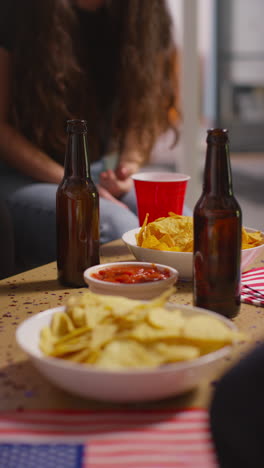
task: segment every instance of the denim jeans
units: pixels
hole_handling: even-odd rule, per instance
[[[56,260],[56,197],[57,185],[38,182],[24,175],[0,161],[0,198],[7,201],[14,227],[16,254],[20,264],[26,269],[35,267]],[[137,214],[135,191],[133,189],[119,199],[129,208],[124,208],[104,198],[100,198],[100,240],[101,244],[120,238],[123,233],[139,226]],[[91,164],[92,180],[97,183],[101,171],[114,165],[113,157]],[[184,215],[191,215],[190,211],[185,205],[184,210]]]
[[[36,181],[7,166],[1,162],[0,165],[0,197],[7,201],[13,222],[15,235],[16,253],[20,263],[27,268],[31,268],[56,260],[56,194],[57,184],[41,183]],[[138,227],[138,219],[136,213],[136,200],[134,190],[123,196],[120,200],[127,205],[128,209],[122,207],[108,200],[100,198],[100,242],[105,243],[120,238],[125,231]],[[91,169],[93,179],[96,183],[99,174],[104,168],[104,161],[92,164]]]

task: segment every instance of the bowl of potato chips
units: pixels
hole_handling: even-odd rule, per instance
[[[148,223],[146,218],[142,227],[131,230],[123,234],[122,239],[136,259],[140,261],[155,262],[172,267],[178,270],[179,274],[179,280],[183,280],[188,281],[192,280],[193,256],[193,218],[188,216],[181,216],[170,212],[168,217],[160,218],[152,222]],[[242,246],[241,265],[242,271],[246,270],[252,262],[256,260],[260,254],[264,252],[264,233],[252,228],[242,227]]]
[[[167,301],[175,289],[174,287],[151,301],[140,301],[118,296],[101,295],[88,291],[70,297],[65,306],[49,309],[33,316],[20,324],[16,332],[16,338],[19,345],[39,371],[49,380],[57,386],[73,394],[102,401],[127,402],[148,401],[165,398],[183,393],[197,386],[203,377],[208,378],[216,363],[228,355],[235,344],[243,338],[233,322],[213,312],[193,307],[173,304]]]

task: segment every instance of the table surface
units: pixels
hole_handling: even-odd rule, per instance
[[[17,326],[25,319],[38,312],[64,304],[69,296],[80,290],[65,288],[57,281],[57,271],[56,262],[43,266],[0,281],[0,410],[37,409],[72,409],[118,407],[118,405],[93,401],[69,394],[57,388],[46,380],[32,365],[25,354],[16,344],[15,333]],[[144,403],[144,408],[173,406],[181,408],[188,407],[207,407],[210,401],[215,383],[223,372],[246,352],[264,337],[264,308],[242,304],[238,315],[234,320],[239,329],[245,331],[251,339],[249,343],[242,343],[236,346],[231,356],[215,367],[213,373],[200,383],[199,387],[192,391],[180,396],[154,403]],[[101,263],[134,259],[121,239],[102,246],[101,252]],[[176,303],[190,305],[192,301],[192,282],[178,282],[176,294],[170,299]],[[249,268],[264,265],[261,257]]]

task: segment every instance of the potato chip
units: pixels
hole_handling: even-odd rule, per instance
[[[69,342],[77,340],[86,336],[87,333],[91,334],[90,333],[90,329],[87,327],[81,327],[75,329],[69,333],[60,338],[56,340],[56,345],[63,344],[61,343]]]
[[[89,357],[91,354],[91,352],[89,348],[85,348],[81,350],[80,351],[73,354],[73,353],[69,355],[66,356],[66,359],[71,361],[80,363],[88,361]]]
[[[234,340],[239,340],[242,336],[242,335],[231,330],[230,328],[226,327],[224,323],[219,321],[218,319],[208,315],[208,316],[199,315],[188,318],[190,320],[186,320],[183,329],[183,339],[189,343],[197,345],[201,349],[201,353],[204,354],[218,349],[230,343]]]
[[[181,331],[185,322],[185,321],[180,310],[174,310],[170,311],[165,309],[161,307],[157,307],[152,309],[148,312],[147,319],[150,324],[156,328],[179,328]]]
[[[148,213],[138,234],[135,234],[137,245],[141,247],[156,250],[179,252],[193,252],[193,218],[191,217],[178,215],[172,212],[168,212],[169,216],[156,219],[155,221],[148,223]],[[249,233],[242,227],[242,249],[246,249],[258,246],[264,243],[264,239],[262,233],[259,231]]]
[[[51,331],[54,336],[58,337],[66,335],[66,334],[71,332],[74,328],[72,321],[68,315],[62,312],[59,312],[53,316],[51,324]]]
[[[89,291],[69,299],[65,312],[55,312],[50,325],[41,330],[39,346],[43,353],[47,355],[97,367],[117,370],[131,368],[138,368],[159,366],[173,362],[188,361],[232,343],[241,336],[229,328],[217,318],[201,315],[189,316],[177,308],[170,310],[165,308],[166,301],[176,291],[174,286],[151,301],[145,303],[123,297],[99,295]]]
[[[87,339],[86,341],[82,340],[79,340],[75,342],[67,342],[63,344],[63,343],[57,346],[55,345],[50,355],[54,357],[58,357],[63,356],[68,354],[72,354],[85,349],[90,351],[89,341]]]
[[[52,352],[54,348],[54,344],[56,343],[56,338],[53,334],[50,327],[45,327],[41,330],[40,335],[39,346],[42,352],[47,355],[51,355]]]
[[[78,306],[73,304],[69,304],[68,313],[69,317],[71,318],[73,323],[75,327],[84,327],[86,323],[85,314],[83,307]]]
[[[135,368],[154,367],[158,365],[162,362],[162,358],[149,350],[143,345],[134,341],[130,340],[122,341],[124,340],[114,340],[106,346],[100,355],[96,362],[96,366],[99,367],[109,369]]]
[[[135,325],[132,329],[125,332],[122,336],[124,338],[134,339],[137,341],[144,343],[149,343],[161,340],[173,339],[181,337],[181,329],[178,327],[172,328],[160,328],[160,329],[152,327],[150,324],[143,322],[142,323]]]
[[[188,345],[183,345],[179,344],[177,345],[165,343],[158,343],[154,345],[153,349],[163,357],[162,362],[165,363],[175,362],[182,361],[187,361],[196,358],[200,356],[200,352],[199,348],[194,346]]]
[[[90,343],[89,345],[92,350],[95,351],[101,348],[115,337],[118,327],[117,325],[108,323],[110,324],[101,324],[96,327],[93,331],[91,337]]]

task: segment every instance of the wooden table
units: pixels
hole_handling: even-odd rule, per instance
[[[43,310],[64,304],[70,294],[74,294],[77,290],[64,288],[57,282],[57,272],[55,262],[0,281],[0,410],[33,409],[73,409],[106,407],[111,405],[92,401],[79,397],[71,395],[55,387],[39,374],[16,344],[15,333],[17,326],[25,319]],[[249,344],[243,343],[237,346],[232,356],[214,369],[214,374],[210,376],[195,390],[185,395],[154,403],[144,404],[144,407],[171,405],[175,407],[207,407],[215,381],[228,366],[238,359],[253,345],[264,337],[264,308],[242,304],[239,314],[234,320],[238,327],[248,333],[252,340]],[[122,241],[118,240],[103,246],[101,252],[101,263],[134,259]],[[176,294],[172,297],[172,301],[182,304],[192,304],[192,283],[179,282]],[[260,258],[253,266],[257,267],[263,265]]]

